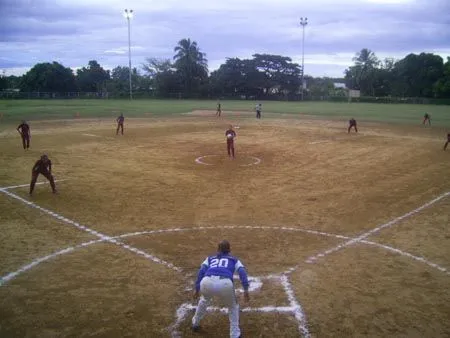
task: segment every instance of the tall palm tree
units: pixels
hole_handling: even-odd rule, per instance
[[[184,88],[186,93],[191,94],[200,84],[203,80],[207,78],[208,70],[206,54],[200,51],[196,41],[191,41],[189,38],[180,40],[174,50],[175,54],[173,58],[175,61],[175,66],[183,79]]]
[[[373,86],[374,78],[373,80],[375,70],[379,64],[379,61],[374,52],[367,48],[363,48],[353,59],[355,63],[355,68],[358,72],[357,81],[360,88],[364,94],[374,95],[374,84]]]

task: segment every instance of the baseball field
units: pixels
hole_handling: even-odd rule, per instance
[[[450,129],[450,108],[446,106],[322,103],[263,102],[262,120],[255,119],[252,101],[222,101],[222,117],[215,117],[216,101],[151,100],[121,101],[0,101],[0,337],[229,337],[229,322],[224,310],[213,304],[198,334],[190,331],[190,321],[195,309],[192,287],[198,268],[207,255],[214,254],[219,240],[230,240],[232,252],[245,264],[250,277],[250,303],[241,300],[240,283],[236,281],[241,307],[240,325],[244,337],[450,337],[450,149],[442,150]],[[54,195],[42,176],[32,198],[28,194],[31,168],[44,152],[50,157],[59,194]],[[224,132],[230,124],[236,127],[236,160],[227,157]],[[31,149],[24,151],[16,128],[23,118],[31,124]],[[125,134],[116,136],[115,118],[122,112],[125,116]],[[358,122],[358,132],[347,133],[348,119],[354,117]],[[424,112],[431,114],[431,126],[421,124]]]

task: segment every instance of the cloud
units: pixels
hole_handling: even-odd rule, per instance
[[[256,53],[271,53],[289,56],[298,62],[301,58],[302,47],[302,31],[299,21],[299,16],[307,16],[309,22],[305,29],[305,70],[311,70],[313,76],[326,75],[341,76],[345,68],[352,64],[351,59],[356,52],[365,47],[372,49],[379,56],[404,56],[410,52],[434,52],[444,56],[448,55],[450,43],[450,0],[316,0],[312,2],[301,2],[297,0],[193,0],[187,1],[175,0],[129,1],[117,0],[0,0],[1,25],[0,30],[1,69],[31,67],[37,62],[58,61],[69,67],[81,67],[94,58],[103,65],[128,65],[128,36],[127,23],[122,15],[125,8],[133,9],[135,14],[131,22],[132,64],[141,65],[147,57],[172,58],[175,45],[180,39],[189,37],[197,42],[209,60],[210,70],[214,70],[229,57],[249,57]]]

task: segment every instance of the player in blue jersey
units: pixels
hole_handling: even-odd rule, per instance
[[[230,255],[230,243],[225,240],[218,244],[218,254],[207,257],[201,265],[195,285],[195,297],[196,299],[201,295],[195,314],[192,320],[192,328],[196,333],[200,328],[200,322],[206,313],[207,307],[210,302],[213,298],[218,298],[223,305],[228,308],[230,327],[230,338],[240,338],[241,336],[239,325],[239,305],[236,298],[233,280],[234,273],[237,272],[244,289],[245,302],[249,302],[249,295],[248,290],[249,284],[246,271],[244,266],[238,258]]]

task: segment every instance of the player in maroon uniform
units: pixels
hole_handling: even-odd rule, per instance
[[[24,119],[21,124],[17,127],[17,130],[21,136],[22,140],[23,147],[24,149],[28,149],[30,146],[30,142],[31,134],[30,127],[26,122]]]
[[[228,156],[232,156],[233,160],[235,158],[234,141],[235,136],[236,138],[236,133],[233,129],[231,125],[230,125],[228,130],[225,133],[225,135],[227,139],[227,148]]]
[[[429,114],[427,113],[424,114],[423,124],[425,125],[428,120],[428,125],[431,125],[431,118]]]
[[[447,147],[450,142],[450,133],[448,133],[447,136],[447,141],[444,146],[444,150],[446,150]]]
[[[352,117],[349,121],[348,133],[350,133],[351,128],[354,128],[356,133],[358,132],[357,127],[357,123],[355,119],[353,118]]]
[[[219,101],[217,104],[216,116],[219,117],[221,116],[221,112],[222,112],[221,108],[221,104]]]
[[[32,178],[30,186],[30,190],[29,194],[32,195],[39,174],[41,174],[47,178],[50,182],[50,183],[53,193],[57,193],[55,184],[54,179],[51,173],[52,168],[52,164],[50,160],[47,155],[43,154],[41,157],[35,164],[32,169]]]
[[[118,135],[119,131],[119,129],[121,129],[121,133],[123,136],[123,130],[124,118],[123,114],[119,114],[121,115],[116,119],[118,125],[117,126],[116,135]]]

